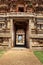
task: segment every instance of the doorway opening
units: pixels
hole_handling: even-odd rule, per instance
[[[28,45],[28,39],[29,41],[28,36],[29,29],[28,25],[29,27],[28,23],[30,22],[26,21],[28,22],[23,21],[19,22],[21,21],[16,21],[18,22],[14,23],[14,25],[15,37],[14,46],[19,47],[27,47]]]

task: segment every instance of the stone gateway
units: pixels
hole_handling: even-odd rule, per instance
[[[7,48],[22,47],[29,48],[30,49],[43,50],[43,0],[41,0],[41,2],[38,0],[0,0],[0,48]]]

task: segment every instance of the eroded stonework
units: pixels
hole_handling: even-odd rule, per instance
[[[21,47],[25,47],[31,49],[43,50],[43,0],[39,1],[40,0],[0,0],[0,49],[3,48],[1,49],[6,48],[12,48],[17,46],[18,48],[18,46]]]

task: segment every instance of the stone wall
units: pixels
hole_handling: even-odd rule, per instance
[[[43,33],[40,33],[40,31],[37,29],[37,23],[36,22],[39,22],[35,18],[30,18],[28,19],[28,22],[26,21],[27,25],[26,25],[25,34],[27,34],[25,35],[26,36],[26,38],[24,42],[26,42],[26,47],[30,49],[43,50]],[[15,21],[13,21],[12,17],[11,19],[7,18],[7,19],[4,18],[4,19],[0,19],[0,48],[12,48],[15,47],[15,41],[16,41],[16,38],[15,38],[15,29],[17,29],[15,28],[15,24],[14,23],[15,23]],[[19,33],[24,35],[24,33],[23,30],[19,30],[18,32],[16,31],[17,33],[16,34],[19,34]],[[42,21],[40,24],[43,25],[43,19],[39,20]],[[41,29],[43,31],[43,28]],[[39,33],[37,33],[39,31]],[[24,24],[25,22],[24,23],[22,22]],[[25,25],[23,26],[24,27]],[[23,40],[24,40],[24,37]],[[39,27],[39,28],[41,28]],[[16,19],[15,19],[16,20]],[[20,21],[19,21],[20,22]],[[40,34],[39,33],[40,33]]]
[[[31,43],[32,41],[31,45],[33,50],[43,50],[43,39],[30,39],[32,40]]]

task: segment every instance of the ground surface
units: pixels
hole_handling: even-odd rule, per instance
[[[34,51],[34,53],[39,60],[43,63],[43,51]]]
[[[37,59],[32,51],[28,49],[22,48],[23,49],[19,48],[14,48],[16,49],[12,49],[6,52],[0,59],[0,65],[42,65],[38,59]]]
[[[5,50],[0,50],[0,58],[5,52]]]

